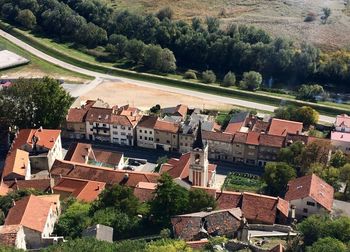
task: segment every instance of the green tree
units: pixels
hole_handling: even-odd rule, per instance
[[[249,71],[251,72],[246,72],[243,74],[243,78],[240,83],[240,87],[243,89],[246,89],[252,91],[259,89],[262,82],[262,77],[260,73],[253,71]]]
[[[328,158],[330,151],[330,146],[328,142],[329,141],[317,140],[307,145],[301,154],[300,158],[301,162],[301,169],[300,171],[302,175],[304,175],[310,173],[311,164],[318,163],[324,166],[327,166],[328,162]]]
[[[159,222],[162,225],[166,226],[170,226],[170,218],[175,215],[185,213],[187,209],[189,200],[188,191],[174,182],[171,176],[166,173],[163,173],[160,178],[158,184],[155,194],[156,195],[154,199],[151,203],[151,212],[154,216],[155,220]]]
[[[125,56],[125,52],[128,41],[127,37],[119,34],[112,34],[109,38],[109,43],[114,46],[115,51],[112,53],[114,54],[118,57],[120,58]]]
[[[197,77],[196,72],[193,70],[187,70],[184,74],[184,78],[187,79],[195,79],[196,81]]]
[[[51,246],[45,249],[42,249],[42,251],[47,252],[61,252],[59,251],[72,252],[81,251],[98,252],[102,251],[109,252],[122,251],[121,248],[117,249],[118,245],[114,243],[110,243],[105,241],[101,241],[96,239],[90,238],[79,238],[77,239],[69,240],[66,242],[60,243],[56,245]],[[136,244],[135,248],[139,248],[137,241],[132,241]],[[126,251],[136,251],[138,250],[123,250]],[[134,247],[128,247],[130,248],[134,249]],[[143,248],[144,244],[143,246],[140,248]]]
[[[144,252],[192,252],[193,250],[187,245],[185,241],[181,240],[176,240],[163,239],[155,241],[148,243],[145,247],[145,248]]]
[[[297,141],[284,148],[282,148],[279,150],[278,157],[278,161],[280,162],[284,162],[296,168],[297,167],[299,167],[301,163],[301,155],[305,148],[305,147],[304,143],[300,141]]]
[[[60,217],[59,222],[55,226],[55,231],[58,235],[62,235],[66,238],[76,238],[81,236],[83,230],[91,225],[91,219],[89,215],[91,205],[87,203],[80,202],[76,202],[72,203]]]
[[[295,178],[296,176],[296,172],[293,167],[292,167],[285,163],[268,162],[265,167],[265,171],[263,177],[264,180],[267,185],[267,191],[271,194],[277,196],[283,196],[285,193],[287,189],[287,185],[290,180]]]
[[[33,128],[41,126],[45,128],[58,128],[65,117],[72,102],[71,96],[63,89],[58,81],[47,77],[40,79],[20,79],[11,87],[0,91],[0,117],[5,118],[9,124],[18,126],[20,128]]]
[[[189,192],[189,200],[188,209],[187,211],[191,213],[193,212],[197,212],[205,210],[209,207],[213,209],[215,209],[217,205],[214,197],[208,194],[205,190],[199,189],[194,189]]]
[[[216,77],[215,73],[211,70],[207,70],[203,72],[202,73],[202,79],[204,83],[210,84],[215,82],[216,81]]]
[[[310,174],[314,173],[320,177],[333,187],[337,192],[340,188],[339,179],[340,174],[340,170],[331,166],[326,166],[322,164],[316,163],[314,163],[310,165],[310,169],[308,173]]]
[[[343,166],[343,167],[340,168],[340,172],[339,177],[341,182],[345,183],[344,194],[345,198],[346,197],[349,195],[350,185],[350,163],[348,163]]]
[[[131,39],[133,40],[129,40],[126,46],[125,50],[125,54],[127,58],[131,60],[135,63],[139,63],[143,61],[144,59],[144,54],[146,46],[143,42],[135,39]]]
[[[328,251],[337,252],[344,252],[348,251],[346,245],[340,241],[336,239],[330,237],[326,237],[326,238],[319,239],[319,240],[315,242],[312,246],[307,248],[307,252],[330,252]]]
[[[324,24],[328,22],[327,21],[331,14],[332,13],[330,8],[326,7],[324,8],[322,8],[323,15],[322,18]]]
[[[236,81],[236,77],[235,74],[230,71],[224,76],[223,83],[222,81],[221,86],[227,87],[235,85]]]
[[[298,90],[296,98],[301,100],[312,101],[316,101],[316,96],[318,96],[324,94],[324,90],[322,86],[317,84],[309,85],[307,85],[303,84]]]
[[[22,26],[28,29],[33,29],[36,24],[36,18],[32,11],[28,9],[24,9],[19,11],[17,17],[16,16],[16,21]]]
[[[165,18],[169,18],[167,19],[171,20],[174,14],[173,10],[168,6],[166,7],[165,7],[159,10],[156,15],[159,20],[164,20]]]
[[[174,55],[172,51],[167,48],[166,48],[162,50],[161,57],[161,65],[159,70],[164,73],[168,73],[173,72],[176,70],[176,60]]]
[[[332,154],[330,162],[330,165],[336,168],[339,168],[344,166],[347,162],[347,158],[341,150],[337,150],[333,153]]]
[[[209,33],[214,33],[218,31],[220,26],[220,22],[218,18],[212,17],[207,17],[206,19],[207,29]]]
[[[139,201],[133,193],[132,189],[128,187],[123,186],[116,184],[111,187],[103,190],[99,196],[98,200],[95,201],[92,206],[91,211],[94,212],[100,209],[104,209],[110,207],[114,209],[115,211],[119,211],[128,215],[129,216],[137,216],[138,212],[141,207],[141,203]]]
[[[312,125],[314,125],[318,122],[319,118],[319,113],[315,110],[312,108],[308,106],[304,106],[299,108],[298,108],[295,115],[293,116],[296,116],[292,119],[296,121],[302,122],[304,127],[307,128],[308,128]]]

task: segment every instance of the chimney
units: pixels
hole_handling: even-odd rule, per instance
[[[16,206],[16,203],[14,199],[12,199],[12,205],[13,207]]]
[[[41,125],[38,130],[38,132],[42,132],[43,131],[43,127]]]
[[[295,212],[296,206],[295,205],[291,205],[290,215],[290,219],[293,220],[295,219]]]

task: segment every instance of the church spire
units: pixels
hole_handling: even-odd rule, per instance
[[[193,144],[193,149],[199,148],[200,149],[204,149],[204,145],[203,143],[202,136],[201,121],[199,121],[198,129],[197,130],[197,134],[195,140]]]

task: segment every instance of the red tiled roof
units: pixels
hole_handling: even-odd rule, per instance
[[[66,119],[67,122],[85,122],[86,116],[89,109],[94,105],[96,101],[89,100],[85,102],[87,103],[86,104],[78,108],[73,108],[69,109]]]
[[[273,135],[282,136],[286,136],[288,132],[289,133],[293,133],[295,134],[299,132],[302,132],[303,126],[304,125],[300,122],[291,121],[274,118],[273,118],[271,122],[268,134]]]
[[[259,145],[259,141],[260,133],[258,132],[248,132],[247,137],[246,144],[253,145]]]
[[[68,161],[70,161],[80,163],[85,163],[86,161],[85,156],[90,156],[91,154],[92,148],[91,144],[81,143],[72,143],[69,148],[64,159]]]
[[[188,107],[186,105],[180,104],[176,106],[175,111],[176,112],[181,116],[184,117],[188,114],[187,113]]]
[[[94,149],[93,152],[96,159],[96,161],[101,162],[107,164],[114,165],[118,165],[123,157],[123,153],[112,151],[107,151],[96,149]]]
[[[226,128],[224,133],[230,134],[234,134],[238,132],[239,132],[240,128],[243,126],[244,122],[243,120],[243,122],[239,122],[229,123]]]
[[[93,122],[106,123],[110,124],[112,119],[113,111],[113,109],[111,108],[105,108],[93,107],[91,108],[90,108],[86,116],[86,121],[89,122]]]
[[[10,188],[14,190],[31,189],[39,190],[40,191],[44,192],[48,192],[53,184],[53,183],[52,179],[33,179],[31,180],[21,180],[13,181],[15,180],[10,181],[6,181],[3,183],[6,183],[9,187]]]
[[[134,195],[142,202],[146,202],[152,200],[154,197],[154,193],[157,187],[157,183],[141,182],[140,181],[134,189]]]
[[[159,173],[152,173],[140,172],[117,170],[113,170],[109,168],[104,168],[91,165],[82,164],[66,161],[56,160],[53,165],[50,172],[53,176],[57,177],[59,176],[89,180],[104,182],[107,184],[120,184],[125,185],[131,187],[135,187],[140,182],[150,182],[157,183],[159,177]]]
[[[153,129],[158,119],[158,117],[154,116],[149,116],[145,115],[143,116],[142,117],[140,121],[139,121],[137,126],[147,128]]]
[[[189,176],[189,172],[190,160],[191,153],[186,153],[181,156],[180,159],[171,159],[161,167],[161,173],[166,172],[173,178],[179,178],[183,179]],[[164,165],[164,170],[163,168]]]
[[[233,139],[233,135],[220,132],[216,132],[202,131],[202,133],[203,139],[207,140],[218,141],[222,142],[231,143]]]
[[[233,142],[236,143],[246,143],[247,137],[247,133],[238,132],[234,134],[234,137]]]
[[[261,134],[259,140],[259,144],[263,146],[276,147],[280,148],[283,147],[285,138],[284,136],[271,135],[265,134]]]
[[[258,223],[270,224],[274,224],[278,213],[279,212],[286,217],[288,217],[289,206],[288,202],[280,198],[257,194],[244,192],[244,193],[239,192],[223,191],[217,190],[210,188],[196,187],[192,187],[205,190],[208,194],[213,196],[216,195],[216,200],[218,209],[227,209],[231,208],[240,207],[245,217],[249,222]]]
[[[20,200],[15,202],[15,206],[10,209],[8,214],[5,220],[5,225],[13,225],[20,224],[27,228],[41,232],[43,232],[52,204],[48,201],[39,198],[39,197],[32,195],[25,197]]]
[[[6,195],[11,191],[12,191],[7,184],[6,184],[1,181],[0,184],[0,196],[4,196]]]
[[[99,195],[105,187],[106,183],[102,182],[92,181],[79,179],[69,178],[63,178],[58,181],[58,182],[53,188],[54,193],[58,193],[63,192],[68,193],[79,200],[87,202],[91,202],[97,199]]]
[[[290,201],[298,199],[302,199],[306,197],[310,197],[329,211],[332,211],[334,192],[334,188],[330,185],[314,174],[305,176],[289,181],[288,186],[288,190],[285,196],[285,200]]]
[[[25,151],[19,149],[15,149],[9,151],[5,161],[5,164],[3,169],[2,178],[7,179],[13,177],[14,177],[18,178],[19,176],[24,179],[24,178],[26,174],[26,169],[28,168],[29,164],[29,153]]]
[[[4,226],[0,226],[0,245],[2,245],[8,247],[15,247],[16,245],[17,234],[22,227],[22,225],[2,225]]]
[[[157,120],[157,121],[154,127],[155,130],[163,131],[173,133],[177,133],[179,129],[179,125],[175,123],[170,122],[161,120]]]

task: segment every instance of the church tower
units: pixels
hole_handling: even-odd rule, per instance
[[[190,162],[189,175],[189,179],[193,186],[197,186],[206,187],[208,186],[208,164],[209,166],[208,157],[208,145],[204,143],[203,142],[202,137],[201,122],[199,122],[199,123],[195,140],[193,144],[191,153]]]

